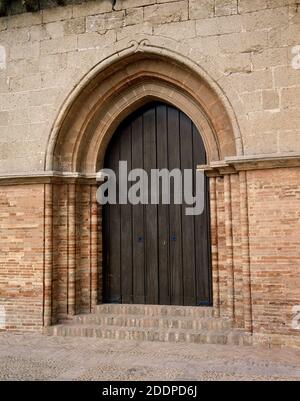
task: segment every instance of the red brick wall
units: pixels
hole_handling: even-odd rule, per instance
[[[68,203],[68,185],[54,185],[53,188],[53,255],[52,302],[52,321],[55,322],[67,315],[68,289],[68,223],[69,225],[68,216],[68,211],[67,207]]]
[[[93,297],[96,298],[97,288],[94,286],[100,286],[98,265],[100,267],[101,259],[100,236],[99,225],[101,222],[95,207],[96,198],[92,198],[94,195],[93,186],[82,184],[60,184],[53,185],[53,273],[52,296],[52,322],[56,322],[67,317],[75,313],[87,313],[91,312],[93,304]],[[92,213],[96,214],[97,223],[93,226]],[[75,268],[75,273],[73,277],[71,272],[73,261]],[[92,244],[95,237],[97,244],[97,248]],[[73,288],[74,294],[71,294]],[[94,271],[96,265],[96,271]]]
[[[90,185],[82,185],[77,188],[76,211],[76,243],[78,244],[76,252],[76,311],[83,313],[87,313],[91,312],[91,245],[90,247],[91,239],[91,200]]]
[[[218,260],[217,267],[218,265],[219,287],[219,297],[220,309],[223,314],[226,314],[227,310],[227,282],[226,259],[226,243],[225,228],[224,195],[224,181],[223,177],[218,177],[216,180],[216,187],[217,209],[217,245]],[[217,286],[214,284],[213,292],[217,290]]]
[[[44,185],[18,185],[14,186],[0,186],[0,242],[1,246],[0,259],[0,304],[5,306],[6,314],[6,329],[20,329],[33,330],[40,329],[43,324],[43,275],[44,251],[43,247],[44,239]]]
[[[53,240],[44,242],[46,232],[44,200],[45,184],[0,186],[0,199],[0,305],[6,308],[6,330],[40,330],[44,323],[45,303],[51,306],[51,322],[55,323],[74,313],[90,313],[97,300],[101,300],[102,265],[100,209],[95,202],[95,186],[79,182],[75,184],[56,183],[48,201],[53,219],[48,234]],[[293,307],[300,304],[300,168],[247,171],[250,264],[252,311],[253,332],[260,335],[274,335],[300,339],[300,331],[292,329]],[[243,268],[242,233],[241,219],[242,201],[239,174],[233,174],[226,178],[220,177],[213,178],[212,208],[214,256],[214,300],[221,316],[232,316],[229,298],[233,292],[233,315],[235,326],[243,328],[245,324],[248,296],[245,292],[245,272]],[[50,268],[50,293],[44,291],[45,271]],[[228,277],[233,267],[233,291]],[[46,263],[44,254],[52,255],[50,264]],[[233,221],[225,221],[229,215]],[[51,243],[51,248],[47,248],[47,243]]]
[[[243,280],[241,239],[240,207],[240,193],[239,176],[236,174],[231,175],[231,196],[232,218],[232,226],[233,248],[233,258],[234,280],[234,311],[235,323],[237,327],[244,327],[244,303],[243,284]]]
[[[250,235],[250,252],[254,331],[258,333],[291,334],[300,336],[300,332],[291,328],[293,316],[291,308],[295,305],[300,305],[300,169],[279,169],[248,172],[249,221]]]

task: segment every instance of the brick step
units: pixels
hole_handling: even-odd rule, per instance
[[[70,323],[53,326],[46,329],[46,334],[56,336],[87,337],[106,339],[124,340],[147,341],[172,342],[207,344],[217,344],[244,345],[248,345],[249,341],[248,337],[241,331],[236,330],[210,331],[204,331],[198,332],[194,330],[162,329],[148,329],[125,327],[127,328],[112,326],[86,325]]]
[[[210,318],[214,317],[214,309],[211,307],[177,306],[171,305],[147,305],[125,304],[103,304],[95,306],[94,314],[103,314],[126,315],[132,315],[155,316],[161,317],[172,316],[177,318],[180,317],[196,317],[194,318],[205,317]]]
[[[122,327],[147,328],[173,329],[190,330],[222,330],[231,328],[231,321],[224,319],[210,318],[204,317],[197,318],[191,317],[176,317],[170,316],[166,317],[152,316],[136,315],[94,314],[90,314],[86,315],[80,315],[74,316],[73,321],[76,324],[91,324],[103,326],[118,326]]]

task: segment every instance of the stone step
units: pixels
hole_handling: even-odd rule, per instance
[[[147,305],[125,304],[102,304],[96,306],[94,312],[96,314],[103,314],[126,315],[132,315],[155,316],[164,317],[168,316],[179,317],[196,317],[194,318],[203,317],[212,318],[214,315],[214,308],[210,307],[179,306],[169,305]]]
[[[217,344],[244,345],[248,345],[249,339],[242,331],[235,330],[213,331],[204,331],[198,332],[194,330],[162,329],[148,329],[125,327],[127,328],[111,326],[87,325],[70,323],[53,326],[46,329],[46,334],[56,336],[89,337],[105,339],[124,340],[147,341],[172,342],[207,344]]]
[[[118,326],[122,327],[145,328],[175,329],[188,330],[213,330],[217,331],[231,328],[231,324],[230,320],[207,317],[202,317],[198,318],[192,317],[175,317],[171,316],[165,317],[137,315],[121,315],[103,313],[103,315],[99,314],[78,315],[73,317],[73,322],[76,324],[91,324],[103,326]]]

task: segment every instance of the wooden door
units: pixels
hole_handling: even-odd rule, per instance
[[[211,270],[209,220],[209,200],[208,185],[206,181],[206,201],[204,213],[198,216],[186,216],[185,211],[186,205],[161,205],[135,205],[127,204],[107,205],[103,207],[104,275],[104,303],[123,303],[177,305],[211,305]],[[153,103],[136,112],[124,121],[114,135],[106,153],[105,167],[118,172],[118,161],[128,161],[128,170],[141,168],[150,174],[150,170],[166,168],[170,170],[175,168],[196,170],[197,165],[206,163],[206,154],[200,134],[190,119],[178,109],[162,103]]]

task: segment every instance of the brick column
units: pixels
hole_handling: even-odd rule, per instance
[[[76,236],[76,184],[69,184],[68,187],[68,315],[75,315],[76,311],[75,303],[76,299]]]
[[[218,237],[217,208],[216,180],[215,176],[209,179],[210,183],[210,192],[211,214],[211,229],[212,263],[213,289],[213,303],[216,317],[220,317],[220,299],[219,276],[218,253]]]
[[[229,318],[234,319],[234,277],[233,254],[233,244],[232,221],[232,215],[231,192],[231,176],[227,174],[224,178],[224,192],[225,214],[225,221],[226,243],[226,258],[227,280],[227,302],[228,314]]]
[[[93,310],[97,304],[98,300],[98,241],[98,217],[99,219],[98,212],[98,205],[96,196],[97,190],[97,185],[91,185],[91,199],[90,201],[91,209],[90,213],[91,217],[91,234],[90,239],[91,243],[90,245],[91,251],[90,249],[91,271],[91,309]]]
[[[249,229],[248,206],[247,179],[247,173],[243,171],[239,173],[240,181],[240,204],[241,226],[242,253],[243,277],[243,288],[244,310],[244,323],[246,331],[252,332],[253,327],[252,322],[252,307],[251,284],[250,255],[249,242]]]
[[[52,322],[52,286],[53,264],[53,193],[52,184],[45,184],[45,207],[44,211],[45,215],[44,224],[44,231],[45,241],[44,245],[45,249],[44,264],[44,313],[43,322],[44,326],[51,326]]]

